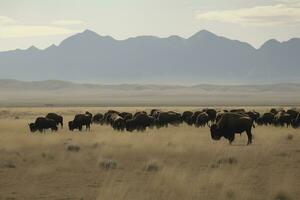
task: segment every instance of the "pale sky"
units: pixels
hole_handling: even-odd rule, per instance
[[[222,36],[247,42],[258,48],[266,40],[273,38],[284,41],[294,37],[300,37],[300,0],[179,0],[60,0],[0,0],[0,51],[9,50],[19,48],[24,49],[34,45],[40,48],[44,48],[54,44],[58,44],[65,38],[71,35],[86,29],[90,29],[102,35],[109,35],[117,39],[124,39],[141,35],[153,35],[161,37],[167,37],[171,35],[178,35],[186,38],[199,31],[205,29]]]

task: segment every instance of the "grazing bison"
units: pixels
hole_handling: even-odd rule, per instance
[[[209,117],[209,121],[210,121],[214,122],[216,118],[217,112],[215,109],[203,109],[202,111],[206,113],[207,113],[208,117]]]
[[[35,121],[34,123],[30,123],[29,126],[31,132],[36,132],[38,130],[40,132],[42,132],[48,129],[51,129],[52,131],[56,131],[58,130],[57,125],[57,123],[52,119],[47,118],[43,117],[38,117]]]
[[[111,124],[111,118],[112,114],[119,114],[119,112],[114,110],[111,110],[107,111],[104,115],[104,123],[107,125]]]
[[[290,109],[285,112],[290,115],[291,115],[292,120],[293,119],[296,119],[299,114],[300,113],[296,110],[294,109]]]
[[[248,138],[247,146],[248,145],[252,143],[252,135],[251,130],[253,126],[254,128],[253,120],[249,117],[236,113],[232,113],[228,112],[230,113],[224,113],[218,123],[214,124],[210,127],[211,136],[213,140],[219,140],[223,137],[224,137],[229,140],[230,145],[234,140],[236,132],[237,133],[241,134],[242,132],[246,131]]]
[[[94,115],[92,119],[92,122],[97,124],[101,124],[101,126],[104,122],[104,115],[102,113],[98,113]]]
[[[124,131],[125,127],[126,127],[124,118],[119,115],[115,113],[115,115],[114,113],[111,117],[111,126],[112,126],[114,130],[123,131]]]
[[[189,111],[184,111],[181,116],[182,121],[188,124],[188,125],[192,125],[192,120],[193,112]]]
[[[206,124],[211,120],[209,116],[206,112],[202,112],[204,113],[200,113],[197,117],[195,124],[196,127],[205,127]]]
[[[275,115],[274,120],[273,122],[275,126],[280,126],[282,127],[286,125],[288,128],[291,125],[292,121],[292,116],[289,114],[285,112],[281,111],[282,112],[279,112]]]
[[[46,118],[54,120],[58,126],[60,124],[62,128],[63,126],[63,117],[55,113],[48,113],[46,116]]]
[[[72,130],[79,129],[77,130],[82,131],[82,127],[85,126],[86,126],[86,131],[89,130],[90,130],[90,126],[92,122],[92,116],[88,114],[77,114],[72,122],[71,120],[68,125],[69,125],[69,130],[74,131]]]
[[[181,114],[174,112],[170,111],[168,112],[163,112],[159,113],[159,116],[157,118],[157,126],[158,128],[163,127],[168,127],[169,124],[177,126],[182,122],[181,115]]]
[[[148,115],[144,113],[139,113],[141,114],[137,114],[133,119],[126,120],[125,125],[127,131],[131,132],[135,130],[140,131],[145,131],[147,127],[149,127],[153,126],[154,120],[154,118],[149,116]]]
[[[194,124],[195,124],[196,120],[198,116],[198,115],[202,113],[202,111],[195,111],[191,117],[191,123]]]
[[[300,126],[300,112],[296,118],[292,120],[292,127],[295,128],[299,128]]]
[[[272,124],[274,120],[274,116],[276,116],[271,112],[267,112],[269,113],[265,113],[260,117],[258,118],[256,122],[257,122],[258,125],[270,125]]]

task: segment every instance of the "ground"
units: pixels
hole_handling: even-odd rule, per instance
[[[150,129],[143,133],[114,132],[109,126],[93,125],[90,132],[69,132],[66,126],[55,133],[48,132],[44,134],[37,133],[33,134],[29,132],[27,124],[37,117],[54,111],[63,115],[66,122],[72,118],[74,114],[88,110],[94,113],[102,112],[111,108],[88,108],[79,107],[75,108],[0,108],[0,199],[11,199],[32,200],[36,199],[105,200],[119,200],[123,199],[136,200],[154,200],[213,199],[262,199],[299,199],[300,193],[300,131],[291,128],[257,127],[253,130],[254,138],[254,143],[246,147],[247,139],[246,134],[237,137],[233,145],[229,145],[227,140],[215,141],[211,140],[208,128],[197,128],[184,125],[159,129]],[[145,108],[113,108],[118,110],[137,111]],[[170,110],[194,110],[197,108],[164,108]],[[260,111],[268,109],[260,106]]]

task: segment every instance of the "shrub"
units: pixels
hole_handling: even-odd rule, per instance
[[[99,163],[99,167],[100,167],[107,170],[114,169],[118,168],[117,167],[117,162],[118,161],[109,159],[107,160],[101,160]]]
[[[151,172],[155,172],[159,170],[159,166],[157,162],[155,161],[151,161],[147,163],[145,169],[146,171]]]
[[[79,152],[80,148],[80,146],[75,144],[67,144],[66,147],[67,150],[73,152]]]
[[[0,167],[5,168],[16,168],[15,164],[11,161],[5,161],[2,163],[0,163]]]
[[[282,192],[278,193],[275,197],[274,200],[291,200],[291,198],[286,194]]]
[[[291,134],[290,133],[287,137],[287,140],[292,140],[293,139],[293,135]]]

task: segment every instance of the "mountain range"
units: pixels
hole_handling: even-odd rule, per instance
[[[280,42],[273,39],[266,42],[258,49],[247,43],[218,36],[204,29],[188,38],[176,36],[171,36],[167,38],[161,38],[153,36],[141,36],[124,40],[117,40],[109,36],[101,36],[90,30],[86,30],[63,40],[58,46],[54,45],[42,50],[33,46],[25,50],[19,49],[0,53],[0,79],[37,80],[51,80],[49,79],[94,83],[108,83],[112,84],[129,83],[178,84],[198,84],[202,83],[219,84],[251,84],[282,83],[286,82],[295,83],[300,83],[300,39],[294,38],[284,42]]]

